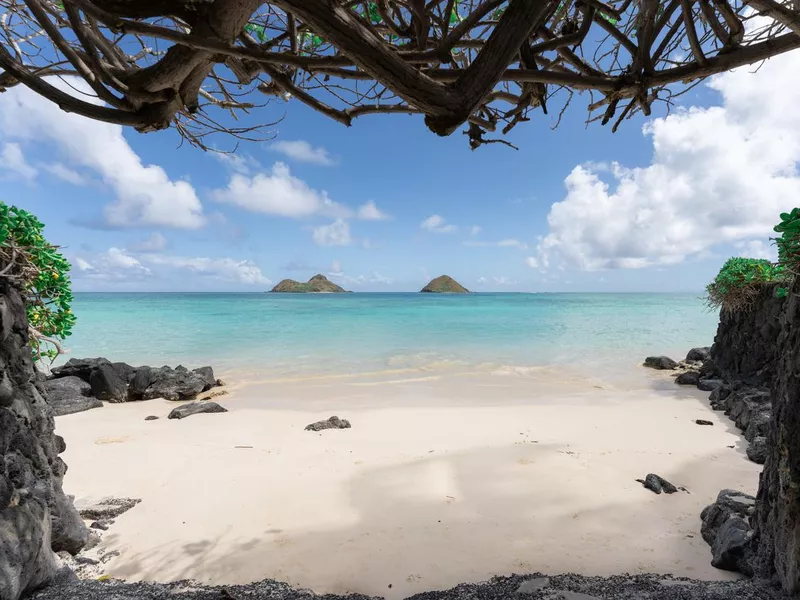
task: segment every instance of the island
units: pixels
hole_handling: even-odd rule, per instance
[[[464,287],[452,278],[446,275],[442,275],[429,282],[421,291],[423,293],[459,293],[461,294],[470,293],[469,290]]]
[[[347,291],[330,281],[324,275],[318,274],[311,278],[308,282],[303,283],[290,279],[285,279],[278,283],[270,292],[295,293],[344,293]]]

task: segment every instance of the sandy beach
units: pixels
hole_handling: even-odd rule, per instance
[[[126,579],[168,581],[191,578],[205,583],[245,583],[270,577],[321,593],[358,592],[392,599],[503,574],[536,572],[599,575],[618,573],[668,573],[702,579],[730,579],[736,575],[710,567],[710,550],[700,536],[700,512],[724,487],[755,493],[760,467],[744,458],[742,438],[727,417],[708,408],[707,393],[675,386],[668,376],[634,367],[627,381],[605,381],[548,369],[450,373],[443,375],[403,373],[296,380],[232,381],[228,395],[216,399],[229,413],[196,415],[179,421],[165,419],[176,403],[159,400],[121,404],[57,418],[56,431],[67,440],[65,489],[80,504],[108,496],[142,498],[141,504],[119,517],[102,541],[120,554],[107,564],[107,574]],[[634,481],[652,471],[690,492],[657,496]],[[352,429],[304,432],[306,424],[335,414],[352,422]],[[697,426],[695,419],[710,419],[714,426]]]

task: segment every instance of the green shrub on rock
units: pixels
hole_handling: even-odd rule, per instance
[[[723,266],[715,278],[706,288],[707,295],[706,299],[709,306],[715,309],[721,309],[732,312],[749,309],[764,285],[785,281],[788,277],[786,269],[780,264],[776,264],[764,259],[758,259],[733,257],[729,259]]]
[[[30,330],[30,341],[35,361],[45,357],[53,359],[62,351],[60,341],[70,335],[76,319],[71,309],[72,296],[69,276],[70,264],[42,235],[44,225],[31,213],[0,201],[0,276],[14,280],[24,294]]]
[[[774,227],[774,231],[782,235],[774,240],[778,250],[778,263],[786,272],[787,280],[796,276],[800,271],[800,208],[794,208],[791,212],[780,214],[781,222]],[[778,290],[779,296],[786,296],[788,293],[787,287],[781,286]]]

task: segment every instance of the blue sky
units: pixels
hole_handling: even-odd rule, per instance
[[[304,280],[319,272],[356,291],[417,291],[430,278],[445,272],[475,291],[700,291],[728,255],[773,256],[768,237],[780,211],[793,207],[800,196],[800,115],[799,58],[790,55],[771,60],[755,74],[746,69],[723,75],[689,93],[665,118],[665,111],[627,121],[616,134],[598,124],[585,125],[587,97],[576,97],[559,128],[552,132],[555,109],[518,126],[508,138],[520,151],[497,144],[470,151],[464,134],[442,139],[428,132],[419,116],[364,116],[348,129],[294,102],[274,101],[256,114],[261,121],[276,121],[273,141],[241,143],[233,156],[206,153],[181,142],[175,131],[143,134],[65,114],[21,87],[0,95],[0,199],[36,213],[46,224],[47,235],[73,261],[73,284],[79,291],[262,291],[286,277]],[[216,146],[231,149],[233,140],[217,137]]]

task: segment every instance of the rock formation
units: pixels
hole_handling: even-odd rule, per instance
[[[305,284],[291,279],[285,279],[280,282],[271,290],[272,292],[295,293],[343,293],[347,291],[330,281],[324,275],[318,274],[309,279]]]
[[[469,290],[447,275],[442,275],[429,282],[426,286],[422,288],[421,292],[426,293],[469,293]]]
[[[57,575],[57,565],[54,552],[65,551],[76,554],[88,540],[88,532],[72,503],[62,490],[62,479],[68,467],[59,456],[66,448],[65,440],[54,434],[54,418],[38,386],[28,343],[28,326],[24,303],[18,291],[4,278],[0,277],[0,600],[16,600],[23,594],[51,581]]]
[[[84,359],[70,359],[65,365],[53,369],[51,378],[42,384],[46,393],[45,398],[52,408],[54,417],[103,406],[103,401],[115,403],[163,398],[169,400],[193,400],[201,393],[222,384],[215,377],[211,367],[202,367],[191,371],[180,365],[174,369],[167,366],[156,368],[146,366],[134,367],[122,362],[113,363],[104,358],[88,358]]]

